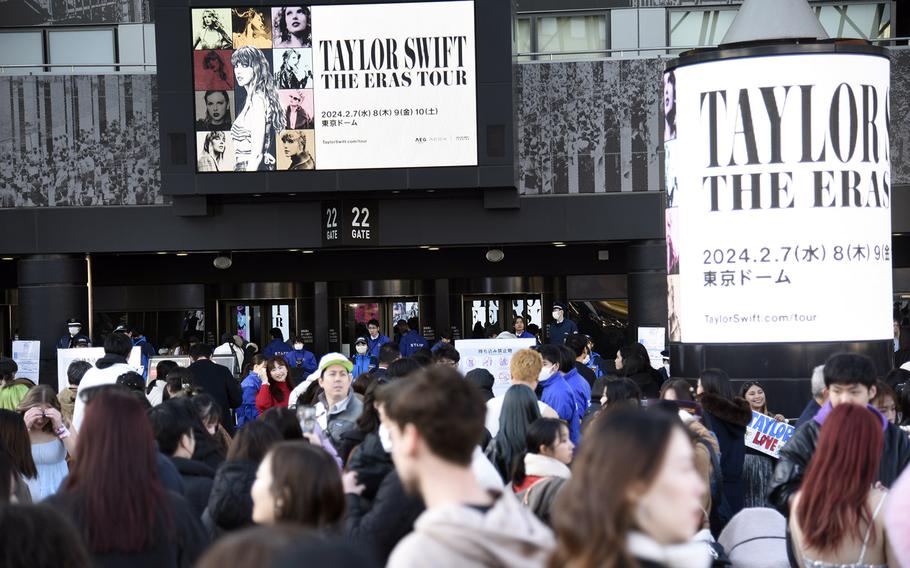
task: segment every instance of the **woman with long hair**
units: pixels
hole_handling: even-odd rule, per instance
[[[218,51],[210,50],[204,55],[202,65],[203,70],[212,72],[209,74],[214,77],[214,81],[208,80],[204,82],[207,87],[213,89],[233,89],[233,85],[228,76],[225,63]]]
[[[619,376],[628,378],[636,383],[642,392],[643,398],[650,399],[660,398],[660,385],[651,372],[648,363],[640,355],[637,348],[633,345],[629,345],[621,348],[617,353],[615,362]]]
[[[337,530],[344,514],[345,498],[340,471],[334,460],[321,448],[306,442],[280,442],[272,448],[260,464],[251,492],[253,503],[253,521],[260,524],[294,523],[318,530]]]
[[[836,566],[871,567],[898,566],[884,529],[884,515],[879,516],[887,497],[886,491],[875,486],[884,443],[883,420],[863,405],[842,404],[834,408],[820,430],[817,447],[809,464],[800,491],[793,497],[789,524],[799,567],[818,568]]]
[[[220,131],[212,131],[207,134],[204,140],[203,151],[198,160],[198,171],[202,172],[221,171],[224,166],[223,160],[225,151],[226,141],[226,136],[224,132]]]
[[[512,488],[522,503],[529,507],[537,517],[549,525],[551,517],[552,505],[563,484],[572,476],[569,467],[573,457],[574,445],[569,438],[568,426],[561,419],[541,418],[532,422],[527,431],[525,452],[522,458],[516,460],[512,476]]]
[[[95,395],[87,406],[80,433],[78,459],[59,493],[47,499],[47,503],[68,516],[82,531],[82,536],[95,565],[108,566],[120,565],[174,567],[192,566],[208,542],[200,523],[188,502],[181,496],[165,490],[159,478],[156,446],[151,425],[141,401],[131,394],[111,389]]]
[[[233,17],[233,42],[235,49],[248,46],[263,49],[272,47],[271,23],[270,13],[267,9],[257,8],[236,9],[232,9]]]
[[[256,171],[260,169],[271,170],[275,169],[275,157],[268,152],[275,133],[283,129],[285,122],[273,76],[265,55],[258,48],[243,46],[232,54],[236,83],[244,89],[246,96],[243,108],[236,116],[231,129],[236,159],[235,171]]]
[[[526,451],[527,430],[530,425],[541,417],[536,396],[532,390],[522,385],[512,385],[505,394],[499,421],[500,426],[499,431],[487,447],[486,454],[497,470],[505,483],[510,483],[516,460],[521,459]]]
[[[36,468],[37,476],[27,481],[34,503],[56,493],[69,471],[66,460],[67,455],[75,456],[76,442],[76,432],[69,429],[69,425],[62,415],[60,405],[53,388],[47,385],[39,385],[30,390],[17,409],[22,415],[30,438],[32,455]]]
[[[17,412],[5,409],[0,409],[0,450],[6,450],[14,472],[15,482],[15,489],[14,494],[19,502],[32,502],[29,486],[37,477],[37,469],[32,455],[29,434],[21,415]]]
[[[265,368],[266,380],[262,385],[256,398],[256,407],[261,414],[273,407],[289,407],[290,393],[295,387],[289,365],[283,356],[279,355],[268,359]]]
[[[729,504],[731,517],[740,511],[744,506],[745,490],[743,479],[743,470],[745,458],[745,429],[752,419],[752,412],[748,402],[734,395],[728,374],[720,369],[705,369],[699,379],[696,392],[703,409],[703,421],[706,427],[716,435],[721,454],[720,462],[723,475],[724,495]]]
[[[193,48],[199,50],[208,49],[212,50],[217,49],[231,49],[233,44],[231,38],[226,31],[216,11],[212,9],[204,9],[201,16],[202,25],[200,30],[194,41]]]
[[[285,6],[273,11],[274,29],[273,36],[276,48],[303,47],[311,47],[311,14],[309,6]]]
[[[745,490],[744,503],[744,508],[763,507],[771,507],[768,497],[770,490],[770,484],[776,461],[770,456],[746,446],[744,459],[743,478]],[[779,422],[786,422],[785,416],[778,414],[771,414],[768,410],[766,395],[762,384],[757,381],[746,381],[740,389],[740,396],[748,402],[752,411],[770,417]]]
[[[286,50],[282,55],[282,62],[278,72],[276,74],[277,89],[295,89],[306,88],[308,77],[300,78],[298,74],[298,67],[301,56],[299,52],[292,50]]]
[[[593,423],[575,460],[572,477],[559,495],[552,517],[557,546],[549,561],[549,568],[611,568],[676,566],[673,559],[683,559],[686,566],[709,567],[711,558],[709,547],[701,542],[689,542],[702,525],[701,498],[706,489],[694,466],[692,442],[679,420],[662,413],[634,411],[610,412]],[[603,487],[604,480],[609,480],[609,489],[592,492],[592,488]]]

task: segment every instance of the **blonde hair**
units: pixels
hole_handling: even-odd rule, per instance
[[[514,353],[510,361],[509,366],[510,374],[513,382],[529,383],[533,383],[537,381],[543,364],[541,355],[538,352],[531,349],[523,349]]]

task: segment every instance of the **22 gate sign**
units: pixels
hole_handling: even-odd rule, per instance
[[[321,222],[323,246],[374,246],[379,244],[379,212],[378,201],[357,201],[335,201],[323,202]]]

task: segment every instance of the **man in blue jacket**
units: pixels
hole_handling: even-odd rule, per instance
[[[380,334],[380,325],[379,321],[375,319],[370,319],[367,325],[367,328],[369,335],[366,339],[368,349],[367,354],[377,360],[379,359],[380,349],[384,344],[390,343],[390,338],[384,335]]]
[[[317,369],[318,365],[315,355],[311,352],[305,349],[303,340],[299,337],[295,337],[293,340],[292,350],[287,352],[284,356],[287,361],[292,374],[296,380],[302,380],[310,375]]]
[[[399,320],[397,324],[398,330],[401,335],[400,350],[402,357],[408,357],[419,350],[428,347],[428,341],[416,330],[411,329],[407,321],[403,320]]]
[[[278,327],[273,327],[270,331],[271,340],[267,345],[263,351],[263,355],[268,359],[278,355],[284,356],[292,349],[290,345],[284,341],[283,332]],[[316,366],[314,364],[314,371]]]
[[[368,340],[364,337],[358,337],[355,341],[355,353],[351,358],[353,365],[352,375],[355,379],[362,374],[368,373],[376,366],[377,362],[368,352]]]
[[[550,324],[548,335],[549,339],[548,343],[558,345],[564,344],[567,336],[578,332],[575,322],[565,317],[566,305],[560,301],[553,304],[552,315],[554,323]]]
[[[543,360],[543,364],[538,385],[540,400],[551,407],[568,425],[570,441],[577,445],[580,438],[581,415],[578,410],[578,400],[572,388],[566,381],[560,370],[561,355],[559,347],[554,345],[545,345],[538,348]]]

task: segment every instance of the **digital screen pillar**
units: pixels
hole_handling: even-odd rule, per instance
[[[812,368],[834,352],[846,350],[872,355],[882,375],[889,369],[892,340],[891,199],[889,128],[890,62],[885,51],[878,47],[829,44],[763,46],[702,52],[679,58],[664,75],[667,210],[668,326],[674,374],[694,378],[706,367],[722,367],[735,379],[809,379]],[[809,393],[805,385],[791,386],[800,390],[791,393],[804,403]]]

